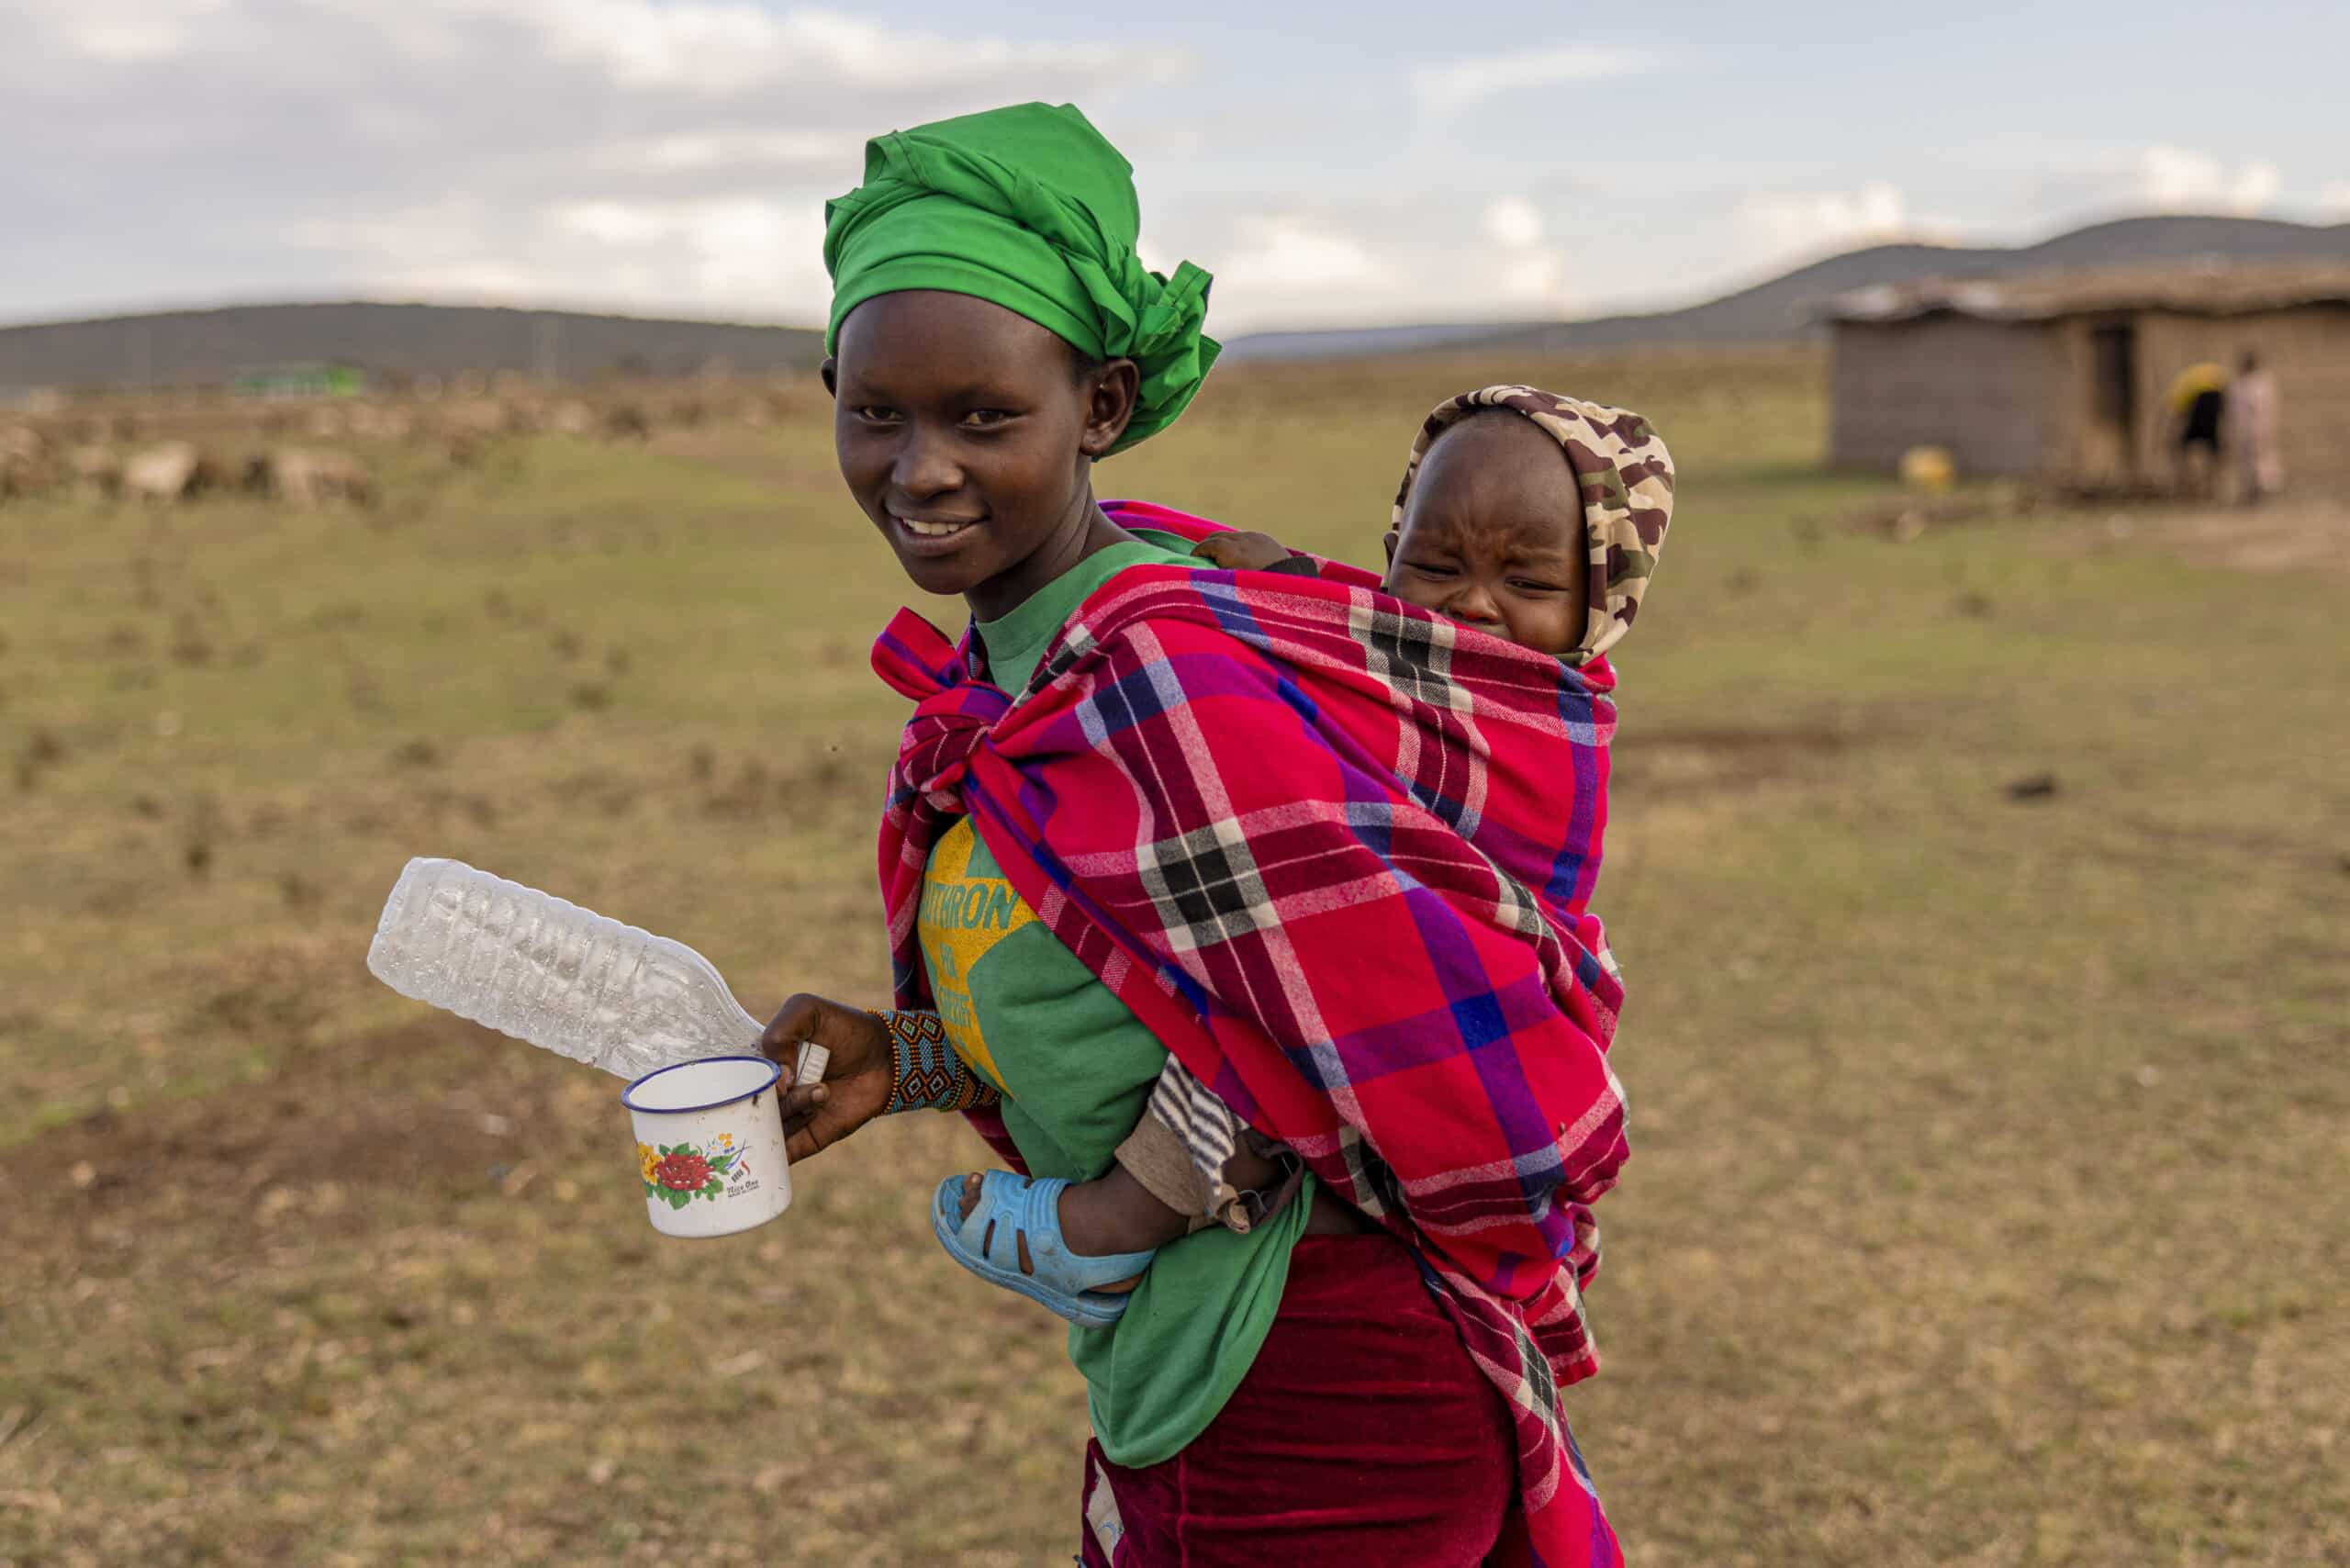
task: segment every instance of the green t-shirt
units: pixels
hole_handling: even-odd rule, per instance
[[[958,1053],[1002,1092],[1006,1130],[1035,1175],[1084,1181],[1102,1175],[1141,1116],[1169,1053],[1143,1025],[1041,922],[1015,892],[967,816],[934,846],[927,868],[917,934],[937,1010]],[[1091,1427],[1112,1462],[1132,1467],[1159,1462],[1203,1431],[1252,1364],[1280,1305],[1291,1254],[1310,1210],[1310,1191],[1247,1235],[1210,1226],[1159,1249],[1117,1324],[1106,1329],[1071,1328],[1070,1357],[1088,1383]],[[999,621],[979,623],[993,682],[1017,695],[1052,639],[1087,596],[1127,565],[1191,560],[1182,540],[1153,533],[1091,555]]]

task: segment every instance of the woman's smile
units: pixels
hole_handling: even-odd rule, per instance
[[[952,552],[966,542],[966,536],[976,531],[985,518],[933,518],[902,513],[891,508],[888,514],[900,537],[901,547],[911,553],[934,557]]]

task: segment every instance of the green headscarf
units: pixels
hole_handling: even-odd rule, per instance
[[[827,204],[824,260],[834,285],[825,349],[835,352],[840,323],[856,306],[879,294],[921,289],[967,294],[1002,306],[1054,331],[1091,358],[1132,358],[1140,369],[1140,387],[1134,417],[1111,454],[1133,445],[1170,424],[1196,393],[1221,349],[1203,332],[1210,275],[1186,262],[1169,278],[1146,269],[1136,252],[1140,216],[1129,163],[1074,106],[1029,103],[929,124],[869,140],[863,185]]]

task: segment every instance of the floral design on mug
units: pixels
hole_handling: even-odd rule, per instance
[[[705,1158],[686,1145],[666,1153],[656,1166],[655,1180],[658,1185],[669,1191],[695,1193],[710,1183],[713,1169]]]
[[[640,1166],[647,1198],[666,1202],[674,1209],[680,1209],[696,1197],[715,1200],[725,1193],[727,1177],[737,1170],[743,1150],[731,1135],[722,1134],[708,1153],[693,1145],[659,1146],[656,1150],[640,1143]]]

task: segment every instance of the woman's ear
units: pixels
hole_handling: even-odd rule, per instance
[[[820,365],[820,376],[829,395],[837,398],[837,359],[828,355]]]
[[[1118,441],[1133,417],[1138,395],[1139,371],[1134,360],[1112,359],[1089,378],[1087,421],[1080,437],[1080,453],[1091,460],[1100,458]]]

